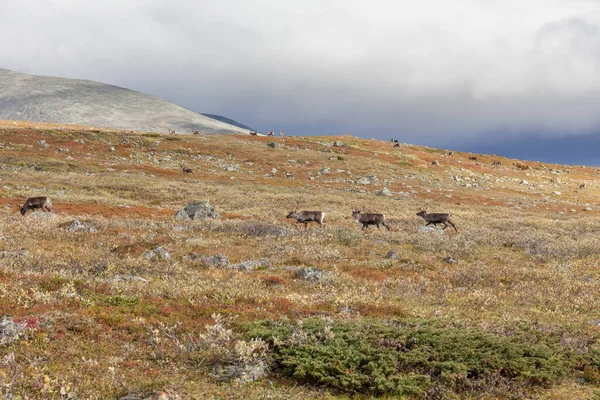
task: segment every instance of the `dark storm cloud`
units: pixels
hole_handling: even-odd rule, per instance
[[[352,134],[367,137],[400,137],[406,141],[444,145],[525,132],[554,136],[588,133],[599,129],[600,71],[600,26],[596,0],[567,2],[551,0],[537,2],[429,1],[341,1],[242,0],[208,1],[141,0],[92,2],[81,0],[5,0],[0,7],[1,67],[28,73],[98,80],[150,93],[197,111],[221,114],[261,130],[280,130],[300,134]]]

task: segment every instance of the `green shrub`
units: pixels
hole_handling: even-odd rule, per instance
[[[430,321],[397,321],[329,322],[320,319],[311,319],[298,324],[288,321],[252,323],[244,327],[245,334],[252,338],[260,338],[272,344],[276,366],[286,376],[304,381],[327,385],[352,393],[421,397],[427,394],[450,392],[456,394],[489,390],[500,384],[525,387],[549,384],[570,373],[579,365],[580,356],[560,345],[559,339],[529,332],[510,337],[500,336],[473,329],[463,329]]]

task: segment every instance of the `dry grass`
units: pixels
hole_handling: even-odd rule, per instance
[[[0,313],[26,322],[32,331],[28,338],[0,348],[0,397],[45,398],[110,398],[130,392],[162,390],[181,398],[326,398],[344,394],[296,384],[276,376],[247,386],[217,382],[202,359],[166,345],[161,351],[151,339],[154,328],[176,324],[184,334],[200,333],[215,313],[234,316],[236,325],[260,319],[299,318],[325,314],[340,319],[409,317],[447,319],[496,334],[509,335],[525,326],[561,336],[565,346],[585,353],[598,337],[600,277],[600,222],[597,217],[600,177],[598,168],[543,165],[478,155],[475,163],[467,155],[409,146],[396,149],[389,143],[347,137],[271,138],[232,136],[156,136],[79,127],[38,126],[21,122],[0,124],[0,216]],[[221,220],[179,223],[170,216],[188,201],[209,199],[225,217]],[[592,398],[595,387],[573,375],[559,385],[538,389],[535,398]],[[422,207],[452,213],[460,232],[422,233],[417,229],[425,223],[414,214]],[[45,194],[51,197],[58,217],[48,221],[20,217],[17,207],[28,197]],[[249,272],[207,267],[201,259],[221,252],[233,263],[267,258],[273,267]],[[392,222],[394,230],[361,232],[350,216],[352,210],[384,212]],[[325,227],[296,228],[284,217],[291,209],[321,209],[326,211]],[[335,272],[335,278],[321,284],[299,280],[290,266],[312,266]],[[142,254],[159,243],[173,256],[170,261],[147,261]],[[64,227],[75,218],[96,226],[97,233],[68,232]],[[370,185],[355,184],[356,179],[375,174],[378,180]],[[395,194],[391,198],[374,195],[385,185]],[[390,248],[402,256],[398,260],[384,258]],[[265,143],[276,139],[283,147],[270,150]],[[182,163],[195,171],[187,176],[178,169]],[[348,147],[326,147],[338,139]],[[442,260],[451,255],[458,262],[449,265]],[[239,165],[238,171],[225,171],[227,165]],[[285,171],[293,171],[294,179],[286,179]],[[121,276],[137,276],[146,280],[125,279]],[[502,166],[491,166],[493,160],[502,160]],[[588,202],[594,211],[581,211]],[[584,181],[588,189],[576,189]]]

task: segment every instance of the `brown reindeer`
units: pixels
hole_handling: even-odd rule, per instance
[[[28,198],[25,203],[20,209],[20,214],[25,215],[28,210],[34,210],[39,208],[45,212],[52,212],[53,208],[52,203],[49,197],[44,196],[40,197],[36,197]]]
[[[365,213],[361,213],[361,211],[356,210],[352,212],[352,217],[356,219],[360,223],[363,225],[361,230],[363,230],[370,225],[376,225],[379,230],[381,224],[389,231],[390,229],[386,222],[386,218],[384,214]]]
[[[192,133],[194,135],[199,135],[199,131],[197,130],[193,130]]]
[[[427,222],[426,226],[433,224],[436,226],[440,223],[444,225],[443,229],[447,229],[448,224],[452,226],[458,234],[456,226],[450,221],[451,215],[447,213],[434,213],[430,214],[423,210],[415,215],[422,217]]]
[[[308,222],[317,222],[323,228],[323,222],[325,213],[321,211],[300,211],[302,212],[295,211],[291,211],[285,218],[291,218],[295,219],[297,224],[300,223],[305,223],[305,229],[307,229]]]
[[[193,170],[191,168],[187,167],[183,166],[185,165],[180,165],[181,171],[185,174],[192,174],[193,172]]]

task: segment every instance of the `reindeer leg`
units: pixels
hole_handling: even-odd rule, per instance
[[[305,229],[307,229],[307,224],[309,223],[305,222],[304,221],[305,225]]]
[[[454,228],[457,233],[458,233],[458,231],[455,225],[450,221],[447,222]]]
[[[432,224],[432,222],[428,222],[425,226],[427,226],[431,224]]]
[[[387,230],[390,231],[390,229],[388,225],[384,222],[381,224],[385,227],[386,227]]]

